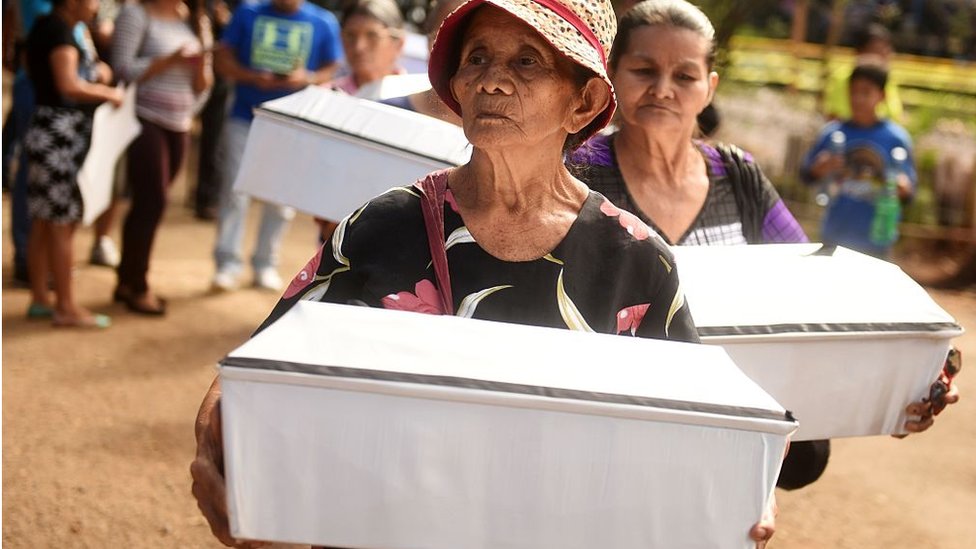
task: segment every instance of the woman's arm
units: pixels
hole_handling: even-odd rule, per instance
[[[213,56],[212,52],[213,44],[213,37],[210,20],[206,13],[191,14],[191,16],[197,18],[198,40],[199,38],[202,50],[199,62],[195,67],[194,74],[193,87],[194,93],[198,95],[209,89],[213,84]]]
[[[763,213],[761,228],[762,243],[804,243],[809,242],[807,235],[778,193],[774,186],[757,165],[755,173],[759,180],[761,205],[757,209]]]
[[[212,54],[208,52],[202,55],[194,71],[193,90],[196,95],[201,94],[210,88],[213,84]]]
[[[78,77],[77,71],[79,58],[77,49],[72,46],[65,45],[55,48],[50,55],[50,60],[55,86],[61,96],[72,101],[84,103],[98,103],[108,101],[117,106],[121,104],[123,97],[123,93],[120,89],[97,83],[90,83]]]
[[[209,523],[213,535],[224,545],[243,549],[258,548],[267,544],[259,542],[245,542],[234,539],[230,533],[226,500],[226,489],[224,471],[222,428],[220,408],[221,391],[219,378],[215,378],[201,404],[195,423],[195,431],[197,446],[195,457],[190,466],[190,470],[193,481],[191,490],[199,508]]]
[[[148,26],[148,17],[143,7],[134,5],[128,5],[123,7],[116,20],[111,57],[111,64],[116,72],[119,79],[128,82],[138,82],[153,63],[151,59],[138,57],[138,52],[142,45]]]
[[[178,49],[171,54],[154,58],[142,57],[138,55],[143,43],[149,23],[148,16],[143,7],[136,5],[126,5],[115,22],[115,34],[113,38],[112,57],[112,64],[120,80],[128,82],[142,82],[151,78],[177,64],[196,62],[200,57],[199,53],[191,53],[185,48]]]

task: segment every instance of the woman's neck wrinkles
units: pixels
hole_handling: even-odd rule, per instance
[[[695,168],[700,159],[690,137],[685,135],[666,138],[638,130],[631,130],[625,127],[617,134],[615,145],[618,161],[622,169],[635,175],[642,181],[659,186],[682,187],[690,171]]]

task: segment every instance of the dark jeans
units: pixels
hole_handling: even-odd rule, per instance
[[[119,286],[127,289],[135,295],[148,291],[147,275],[150,255],[157,229],[165,211],[168,190],[180,168],[188,148],[189,132],[173,132],[141,118],[142,132],[129,147],[127,159],[127,175],[131,196],[131,205],[123,226],[121,260],[117,270]]]
[[[22,142],[25,135],[35,108],[34,92],[31,82],[22,71],[15,79],[13,87],[13,105],[8,119],[3,129],[3,180],[11,189],[11,232],[14,248],[14,260],[15,274],[17,278],[26,278],[27,270],[27,245],[31,223],[27,203],[27,154]],[[17,169],[12,182],[10,180],[15,155],[17,159]]]
[[[219,170],[223,168],[217,158],[217,149],[227,115],[230,87],[227,81],[215,75],[214,82],[209,98],[200,114],[201,129],[199,149],[199,162],[197,182],[195,193],[195,211],[200,213],[207,209],[216,209],[219,201],[221,180]]]

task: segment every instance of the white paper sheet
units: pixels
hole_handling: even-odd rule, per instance
[[[83,219],[84,226],[90,225],[111,203],[116,163],[129,145],[141,133],[141,126],[135,114],[136,92],[136,84],[131,84],[126,91],[124,101],[118,109],[108,102],[95,109],[91,146],[78,176],[78,182],[84,206]]]

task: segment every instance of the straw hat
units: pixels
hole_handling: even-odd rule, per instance
[[[445,103],[460,116],[462,109],[450,91],[450,81],[459,67],[462,33],[466,22],[479,6],[490,4],[503,10],[532,27],[558,52],[571,61],[592,71],[605,82],[610,92],[610,102],[605,110],[581,132],[586,137],[593,135],[609,123],[616,106],[612,84],[607,73],[607,60],[616,30],[616,18],[610,0],[470,0],[460,6],[445,19],[439,30],[430,55],[429,78],[434,89]]]

